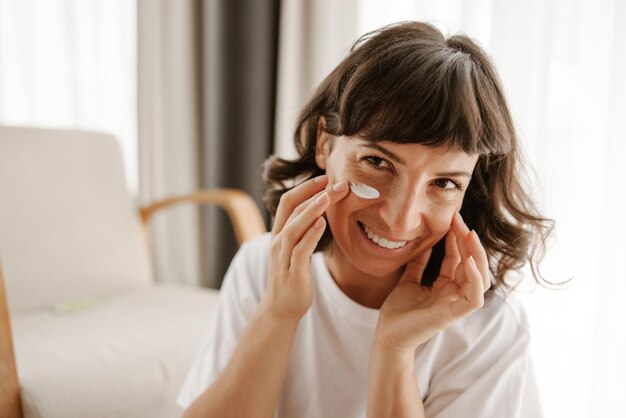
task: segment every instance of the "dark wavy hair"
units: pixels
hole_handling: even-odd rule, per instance
[[[358,136],[371,141],[391,141],[399,143],[417,143],[428,146],[445,146],[479,156],[461,208],[461,215],[470,228],[476,230],[487,252],[491,271],[495,280],[492,290],[500,286],[515,287],[509,272],[520,270],[528,260],[536,281],[545,284],[537,268],[545,252],[546,242],[555,222],[541,216],[524,186],[524,172],[516,133],[499,78],[490,59],[478,45],[464,34],[447,38],[433,25],[417,22],[404,22],[391,25],[365,35],[356,42],[348,55],[321,84],[300,114],[294,138],[299,158],[288,160],[272,156],[264,164],[265,202],[270,212],[275,215],[281,195],[296,183],[324,173],[315,163],[315,153],[318,123],[322,117],[326,120],[325,131],[334,136]],[[434,249],[422,283],[429,285],[436,278],[444,253],[443,238]],[[333,238],[328,227],[317,248],[322,251]]]

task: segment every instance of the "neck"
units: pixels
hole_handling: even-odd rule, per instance
[[[339,260],[340,257],[345,257],[340,250],[333,248],[335,244],[331,243],[330,247],[324,252],[324,258],[330,273],[336,283],[343,293],[351,299],[361,305],[370,308],[379,309],[388,296],[397,284],[400,278],[401,272],[395,272],[386,276],[376,276],[365,273],[359,270],[351,263],[347,260]]]

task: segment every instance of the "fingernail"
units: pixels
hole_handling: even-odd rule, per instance
[[[327,180],[327,175],[322,175],[315,178],[314,177],[314,182],[317,183],[321,183]]]
[[[471,233],[476,241],[479,243],[480,243],[480,239],[477,234],[475,230],[472,230]]]
[[[344,180],[334,185],[333,184],[332,190],[335,192],[342,192],[346,190],[347,190],[348,186],[347,181]]]
[[[321,205],[325,203],[329,200],[329,196],[327,192],[323,192],[315,201],[315,205]]]

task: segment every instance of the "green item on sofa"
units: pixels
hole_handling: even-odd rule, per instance
[[[56,303],[51,306],[51,310],[55,313],[70,313],[84,310],[89,309],[101,304],[103,302],[102,299],[91,297],[84,297],[60,302]]]

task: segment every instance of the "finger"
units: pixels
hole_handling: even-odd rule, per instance
[[[324,218],[320,216],[315,221],[305,233],[302,238],[292,250],[289,268],[290,272],[294,273],[293,277],[297,280],[304,277],[308,277],[304,270],[309,268],[310,264],[310,258],[314,251],[325,230],[326,222]]]
[[[466,244],[465,239],[469,233],[469,229],[462,219],[461,215],[457,212],[453,217],[452,228],[455,234],[457,241],[457,245],[459,249],[460,254],[463,260],[467,258],[470,254],[467,248]]]
[[[329,184],[324,190],[319,192],[299,205],[298,206],[289,217],[285,225],[287,225],[295,219],[310,203],[314,201],[325,191],[328,192],[331,199],[331,205],[336,203],[343,198],[349,194],[347,192],[349,188],[347,181],[341,181],[332,185]]]
[[[441,276],[436,279],[432,286],[432,289],[438,289],[442,287],[452,280],[444,276]]]
[[[453,279],[457,267],[461,261],[461,257],[454,232],[451,230],[446,234],[445,243],[445,255],[443,259],[440,271],[440,275],[448,278]]]
[[[466,315],[484,305],[484,290],[482,277],[472,256],[462,262],[466,278],[466,279],[461,289],[462,296],[456,301],[451,304],[451,311],[454,316],[458,318]]]
[[[491,286],[488,262],[486,251],[482,245],[478,236],[475,231],[470,231],[459,213],[454,215],[452,226],[457,236],[457,241],[462,259],[465,259],[471,255],[474,259],[477,267],[481,274],[485,290]]]
[[[432,287],[432,290],[440,292],[438,297],[449,301],[450,302],[455,300],[459,298],[458,288],[454,282],[450,279],[444,276],[442,276],[437,278]]]
[[[316,221],[317,218],[321,217],[330,204],[331,200],[328,192],[324,191],[317,199],[312,202],[298,215],[291,222],[286,225],[280,233],[281,246],[280,250],[281,254],[281,267],[287,270],[290,268],[292,253],[295,247],[300,241],[305,234]]]
[[[347,181],[343,180],[332,185],[328,185],[324,190],[319,192],[315,195],[308,199],[300,205],[298,207],[290,217],[286,224],[288,226],[293,221],[297,219],[306,219],[306,215],[302,216],[301,215],[307,208],[311,208],[314,203],[319,205],[321,196],[326,194],[330,200],[328,206],[333,205],[348,195],[349,187]]]
[[[286,192],[282,195],[278,206],[272,231],[273,235],[279,233],[283,228],[287,220],[296,207],[301,203],[320,191],[324,189],[328,182],[328,177],[325,174],[306,181],[303,183]]]
[[[324,189],[315,194],[297,206],[290,215],[285,223],[285,225],[287,225],[291,222],[301,213],[323,193],[327,190],[325,189]]]
[[[347,196],[349,191],[349,186],[347,180],[342,180],[335,183],[331,186],[330,184],[326,189],[329,194],[331,198],[331,205],[335,204]]]
[[[466,274],[462,260],[457,266],[455,270],[454,274],[451,280],[455,283],[458,288],[461,289],[465,283],[466,281]]]
[[[491,287],[489,264],[486,251],[482,244],[478,235],[474,230],[472,230],[466,240],[467,248],[474,260],[478,270],[480,273],[483,280],[483,286],[485,291]]]
[[[411,281],[416,283],[421,284],[422,277],[432,253],[432,248],[429,248],[410,261],[407,265],[403,274],[401,280]]]
[[[471,255],[474,259],[476,263],[478,270],[482,276],[483,282],[483,286],[485,291],[491,287],[487,254],[485,249],[481,243],[479,238],[476,232],[472,230],[466,240],[468,250]]]
[[[280,233],[281,246],[280,251],[281,265],[284,269],[288,269],[290,264],[292,250],[315,220],[316,218],[320,216],[327,210],[330,205],[335,203],[347,195],[349,190],[347,181],[344,180],[337,183],[323,191],[314,200],[309,198],[309,204],[296,216],[290,217],[291,221],[287,222]]]

